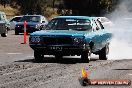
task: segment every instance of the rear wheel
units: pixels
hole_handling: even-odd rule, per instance
[[[99,53],[99,59],[102,60],[107,60],[109,58],[107,56],[109,52],[109,44],[108,44],[102,49],[101,50]]]
[[[40,52],[36,50],[34,50],[34,58],[36,62],[42,62],[44,57],[44,55]]]
[[[89,61],[91,57],[91,50],[87,50],[89,51],[84,51],[81,56],[81,58],[83,62],[89,62]]]

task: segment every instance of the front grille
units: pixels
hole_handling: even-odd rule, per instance
[[[19,25],[19,28],[22,29],[24,28],[24,25]],[[25,27],[29,29],[31,27],[29,25],[25,25],[27,26]]]
[[[72,38],[70,37],[63,37],[53,36],[51,37],[43,37],[43,43],[47,45],[58,45],[67,44],[71,44],[72,42]]]

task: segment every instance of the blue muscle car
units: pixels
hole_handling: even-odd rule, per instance
[[[30,35],[29,42],[30,47],[34,50],[34,56],[36,61],[39,62],[43,60],[45,54],[46,55],[55,55],[56,58],[61,58],[62,56],[73,55],[81,55],[81,60],[84,62],[89,62],[91,55],[91,53],[98,54],[100,60],[107,60],[107,55],[109,52],[109,44],[112,37],[111,31],[110,33],[109,30],[104,29],[104,28],[100,21],[99,20],[95,20],[93,17],[81,16],[59,16],[54,18],[53,18],[43,30],[35,32]]]

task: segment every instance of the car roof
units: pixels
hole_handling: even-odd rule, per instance
[[[41,15],[23,15],[26,16],[43,16]]]
[[[24,17],[22,16],[14,16],[14,18],[17,17]]]
[[[6,14],[4,12],[0,11],[0,14]]]
[[[13,19],[19,17],[24,17],[22,16],[15,16],[10,18],[11,19]]]
[[[91,20],[93,18],[86,16],[58,16],[54,18],[65,18],[78,19],[90,19]]]
[[[20,17],[20,18],[24,16],[21,15],[19,16],[14,16],[9,19],[9,20],[13,20],[12,19]]]
[[[91,18],[98,19],[109,19],[106,17],[93,17]]]

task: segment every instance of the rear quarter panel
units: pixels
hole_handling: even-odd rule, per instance
[[[91,41],[92,42],[94,43],[93,50],[91,51],[96,52],[100,50],[105,47],[105,45],[109,43],[110,42],[112,37],[112,33],[108,30],[100,30],[98,31],[93,31],[89,33],[88,32],[85,36],[85,40],[88,45]]]

